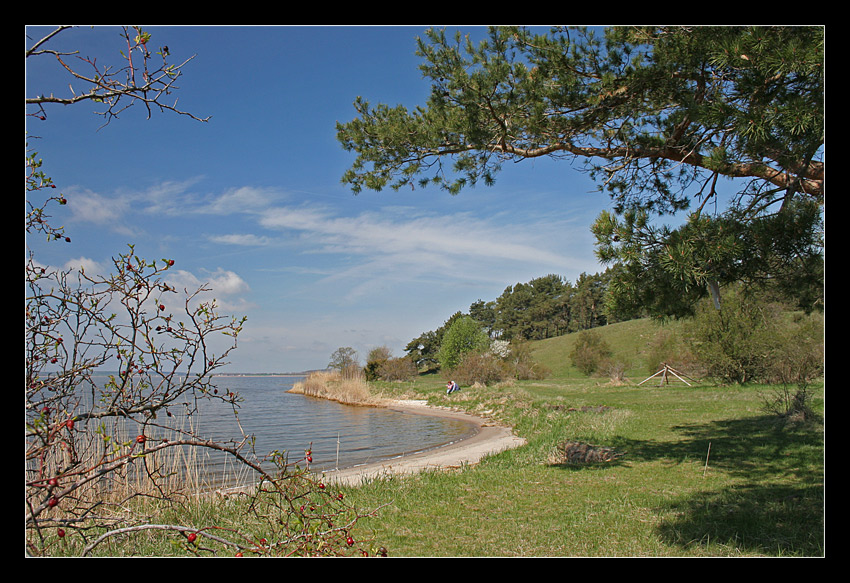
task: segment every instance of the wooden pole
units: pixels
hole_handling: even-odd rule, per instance
[[[664,362],[663,368],[637,385],[639,386],[659,375],[663,375],[659,386],[669,383],[668,373],[671,374],[689,386],[693,386],[682,377],[687,375],[683,375],[665,363]]]

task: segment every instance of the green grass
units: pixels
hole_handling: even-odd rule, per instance
[[[475,413],[487,413],[510,425],[529,442],[522,448],[489,457],[473,468],[371,482],[350,492],[359,505],[376,507],[385,503],[377,518],[363,524],[360,536],[374,538],[394,556],[820,556],[824,554],[823,435],[822,424],[790,425],[764,412],[763,403],[776,387],[759,386],[733,387],[643,384],[611,385],[604,379],[589,379],[566,369],[571,337],[539,342],[536,355],[555,371],[551,379],[483,389],[468,389],[446,398],[440,380],[418,383],[415,390],[435,404],[453,404]],[[576,466],[562,465],[553,453],[567,439],[614,448],[623,455],[612,463]],[[606,327],[607,341],[618,352],[632,354],[635,373],[641,370],[639,345],[652,333],[652,323],[641,321]],[[821,386],[816,390],[815,408],[823,410]],[[605,408],[582,411],[583,406]],[[409,394],[411,386],[398,387]]]
[[[504,410],[514,416],[517,432],[530,440],[524,448],[489,457],[476,467],[457,472],[430,472],[416,477],[373,482],[351,492],[358,504],[368,506],[387,504],[365,534],[382,543],[395,556],[815,556],[823,553],[823,498],[822,433],[816,428],[779,427],[777,420],[759,413],[759,389],[689,389],[589,387],[564,383],[555,397],[553,387],[521,386],[521,401],[534,406]],[[549,463],[553,449],[567,439],[614,447],[625,455],[607,464],[573,467]],[[551,404],[604,404],[610,408],[600,413],[552,409]]]
[[[650,341],[662,330],[677,332],[681,327],[681,322],[675,321],[664,324],[660,324],[648,319],[624,322],[594,329],[595,332],[599,333],[611,349],[616,359],[626,363],[627,374],[639,383],[656,371],[648,368],[646,352]],[[564,336],[533,342],[534,358],[549,368],[554,379],[585,379],[584,375],[572,366],[569,356],[578,334],[569,334]]]
[[[456,407],[506,423],[529,442],[525,446],[488,457],[475,466],[371,481],[356,487],[343,488],[346,502],[363,511],[377,509],[374,515],[358,521],[354,533],[359,545],[386,548],[390,557],[761,557],[824,555],[824,436],[822,423],[792,424],[764,412],[763,403],[778,388],[769,386],[659,385],[652,382],[637,386],[648,375],[644,348],[656,330],[650,321],[633,321],[598,329],[618,356],[629,359],[629,384],[614,385],[604,378],[587,378],[570,367],[568,357],[574,337],[568,336],[535,343],[535,356],[554,372],[546,379],[475,389],[470,387],[446,397],[443,378],[427,374],[411,383],[378,383],[372,387],[386,396],[428,399],[432,404]],[[245,502],[236,497],[192,502],[167,510],[155,520],[171,524],[212,525],[262,537],[263,524],[244,509]],[[175,544],[175,536],[149,532],[98,549],[98,555],[186,555],[185,545]],[[612,462],[577,465],[560,464],[559,446],[569,440],[612,448],[623,455]],[[814,409],[823,414],[823,383],[814,388]]]

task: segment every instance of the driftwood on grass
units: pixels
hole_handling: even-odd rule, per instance
[[[566,464],[579,464],[603,462],[611,462],[625,455],[610,447],[600,446],[574,441],[567,441],[559,446],[558,452],[560,457],[559,463]]]

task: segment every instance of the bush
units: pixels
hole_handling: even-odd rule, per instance
[[[496,383],[510,377],[508,369],[504,362],[490,352],[472,352],[464,355],[457,367],[451,370],[450,374],[455,381],[462,385],[473,385],[477,383],[484,385]]]
[[[398,381],[409,380],[418,374],[418,370],[412,358],[408,357],[394,358],[390,349],[384,345],[371,350],[367,358],[367,364],[363,369],[363,373],[366,381],[386,380],[387,381]]]
[[[367,362],[363,370],[363,372],[367,381],[379,380],[379,369],[387,360],[391,358],[391,350],[385,346],[372,348],[367,357]]]
[[[791,318],[790,322],[779,331],[777,338],[780,344],[769,356],[769,382],[781,385],[775,392],[773,399],[767,398],[764,409],[781,417],[798,421],[807,421],[817,418],[811,403],[813,396],[809,388],[810,384],[824,373],[824,324],[822,314],[798,315]]]
[[[732,290],[727,292],[721,310],[716,310],[708,301],[698,306],[695,317],[687,328],[688,342],[701,364],[705,366],[709,375],[728,383],[766,382],[805,385],[823,372],[823,328],[820,315],[792,316],[782,305],[764,300],[757,296]]]
[[[797,314],[791,317],[789,321],[776,329],[776,338],[778,345],[769,355],[768,366],[769,382],[787,385],[795,385],[804,389],[814,380],[823,375],[825,362],[824,329],[823,314],[814,313],[810,315]]]
[[[452,369],[447,369],[445,373],[461,384],[470,385],[477,383],[485,385],[500,382],[511,378],[519,380],[540,379],[548,375],[550,371],[542,365],[533,360],[529,343],[521,340],[516,340],[509,342],[496,340],[491,343],[489,348],[470,352],[463,354],[458,365]]]
[[[399,358],[390,358],[380,363],[376,372],[377,377],[383,380],[390,381],[405,381],[414,378],[418,373],[416,366],[411,358],[405,357]]]
[[[607,343],[598,332],[591,330],[585,330],[579,333],[575,344],[570,356],[572,363],[578,370],[587,375],[591,375],[601,368],[606,361],[612,356],[612,351]]]
[[[647,372],[653,374],[660,370],[666,364],[691,377],[698,378],[705,375],[689,345],[682,336],[671,330],[661,329],[650,341],[647,353],[646,362]]]
[[[510,343],[509,349],[503,358],[510,377],[520,380],[542,379],[549,375],[550,371],[544,366],[533,359],[529,343],[523,340],[515,340]]]
[[[726,292],[721,309],[716,309],[710,302],[701,302],[697,307],[694,318],[687,327],[689,343],[700,361],[706,368],[709,375],[729,384],[741,384],[765,377],[765,355],[769,354],[772,334],[769,329],[775,320],[775,316],[766,314],[767,307],[754,299],[734,291]]]
[[[378,361],[369,361],[363,369],[363,373],[366,381],[373,381],[378,380],[379,376],[378,372],[379,368],[383,363]]]
[[[611,379],[611,382],[618,383],[625,383],[627,379],[625,374],[628,367],[627,363],[619,360],[606,359],[602,367],[602,372]]]

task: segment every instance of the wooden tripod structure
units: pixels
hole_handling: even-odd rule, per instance
[[[690,378],[674,369],[665,363],[663,363],[661,369],[657,372],[637,385],[639,386],[652,379],[660,375],[662,377],[659,386],[670,383],[669,376],[670,374],[689,386],[693,386],[684,379],[686,378]]]

